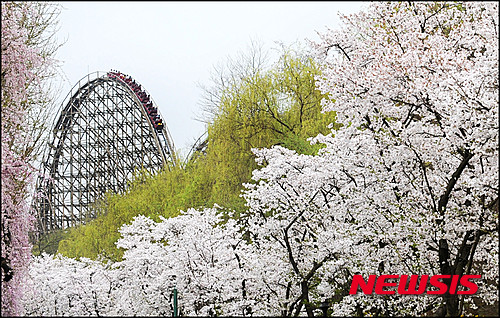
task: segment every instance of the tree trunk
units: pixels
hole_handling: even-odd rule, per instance
[[[464,273],[468,263],[472,263],[473,254],[471,252],[476,237],[480,235],[480,231],[475,233],[469,229],[465,234],[455,260],[452,266],[450,266],[450,253],[448,243],[446,239],[441,239],[439,243],[439,258],[441,274],[444,275],[450,275],[452,278],[442,280],[450,287],[453,275],[458,275],[461,277]],[[439,316],[455,317],[460,315],[461,313],[460,299],[456,293],[456,289],[452,294],[449,290],[443,295],[443,304],[435,314]]]
[[[308,317],[314,317],[313,309],[309,300],[308,293],[308,282],[306,281],[302,281],[301,284],[302,293],[303,297],[302,301],[304,304]]]

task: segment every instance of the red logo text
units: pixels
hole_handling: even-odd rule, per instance
[[[406,294],[411,295],[416,295],[426,293],[431,295],[435,294],[439,295],[448,292],[452,294],[468,295],[476,293],[478,289],[477,284],[469,280],[473,279],[479,279],[482,275],[436,275],[429,277],[429,275],[382,275],[378,276],[370,274],[367,282],[363,279],[362,275],[354,275],[350,289],[349,294],[356,294],[359,286],[364,294],[370,295],[374,292],[379,295],[388,295],[397,293],[402,295]],[[459,285],[468,289],[466,290],[458,290]],[[438,289],[428,289],[429,285]]]

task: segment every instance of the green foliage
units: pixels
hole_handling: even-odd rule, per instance
[[[43,251],[50,254],[54,254],[57,252],[59,243],[65,236],[63,230],[56,230],[37,239],[35,243],[32,248],[32,255],[39,256]]]
[[[130,223],[135,216],[142,214],[159,221],[158,216],[171,217],[179,214],[180,209],[185,209],[190,202],[184,192],[185,178],[186,172],[180,168],[173,168],[169,171],[161,173],[156,176],[141,175],[131,183],[127,192],[123,194],[108,194],[106,198],[102,203],[100,215],[95,219],[82,226],[69,229],[63,240],[59,244],[59,252],[65,256],[72,257],[88,257],[94,259],[100,254],[106,259],[115,261],[121,259],[123,252],[115,247],[115,243],[120,236],[118,230],[124,223]]]
[[[259,69],[248,74],[238,74],[240,79],[232,81],[230,85],[220,86],[215,94],[220,96],[212,121],[208,126],[208,145],[205,154],[192,159],[182,168],[178,166],[152,177],[143,174],[133,182],[125,194],[108,195],[102,207],[103,211],[99,217],[83,226],[70,229],[59,245],[59,252],[66,256],[96,258],[99,254],[111,260],[120,260],[123,252],[114,247],[119,235],[118,230],[122,224],[130,223],[134,217],[140,214],[150,217],[158,221],[158,216],[172,217],[191,207],[212,207],[215,203],[238,213],[245,209],[245,202],[241,197],[242,183],[250,182],[253,169],[258,168],[251,148],[270,147],[274,145],[281,145],[304,154],[316,154],[320,146],[311,144],[307,139],[320,133],[325,134],[330,132],[328,125],[335,121],[335,113],[321,113],[321,101],[323,97],[315,86],[315,76],[320,74],[312,58],[288,50],[270,70]]]

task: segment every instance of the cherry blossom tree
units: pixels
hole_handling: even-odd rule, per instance
[[[330,286],[340,288],[346,279],[342,256],[345,245],[349,246],[349,237],[343,235],[343,225],[332,206],[330,192],[334,191],[330,183],[332,176],[332,166],[321,156],[298,155],[293,151],[277,146],[272,149],[255,150],[258,159],[265,167],[253,172],[253,178],[259,182],[255,184],[246,184],[247,190],[244,196],[249,207],[247,214],[243,216],[245,227],[249,234],[251,252],[244,254],[250,258],[246,260],[247,267],[254,272],[254,298],[260,298],[259,308],[261,316],[266,314],[292,316],[305,313],[309,316],[317,315],[321,303],[326,299],[324,280]]]
[[[318,79],[318,87],[330,98],[323,101],[324,111],[336,111],[342,128],[328,136],[319,136],[313,140],[326,145],[318,157],[299,155],[280,147],[255,152],[265,167],[253,173],[257,184],[247,186],[246,198],[249,206],[248,228],[254,241],[269,255],[278,255],[281,267],[274,267],[266,285],[275,286],[273,303],[280,302],[286,313],[298,313],[302,306],[310,317],[319,306],[320,299],[332,305],[334,315],[421,315],[425,313],[454,316],[474,312],[478,304],[491,304],[498,299],[498,118],[498,3],[401,3],[373,3],[367,11],[344,18],[345,28],[322,34],[322,42],[315,44],[323,73]],[[480,274],[479,291],[473,298],[447,292],[441,297],[423,295],[347,295],[353,274],[384,274],[449,275]]]
[[[316,46],[322,62],[322,76],[318,78],[318,87],[331,98],[323,101],[325,111],[335,110],[344,127],[328,136],[315,139],[327,145],[320,155],[331,169],[328,182],[318,183],[301,175],[296,183],[303,179],[315,188],[310,194],[323,195],[330,206],[344,218],[341,242],[350,239],[351,244],[345,257],[350,274],[429,274],[458,275],[474,273],[482,275],[478,297],[488,303],[497,300],[498,257],[498,4],[481,2],[453,3],[389,3],[373,3],[367,11],[344,18],[345,27],[337,31],[327,31]],[[474,308],[471,299],[448,293],[440,299],[435,297],[395,297],[347,296],[333,308],[341,313],[418,314],[434,309],[438,314],[455,316]],[[307,166],[299,155],[280,155],[265,174],[256,175],[257,179],[267,180],[260,186],[268,187],[270,182],[276,188],[294,174],[280,175],[276,170],[291,163],[293,173]],[[275,208],[274,197],[258,204],[267,208]],[[296,198],[304,194],[296,186],[294,191],[281,191]],[[250,196],[264,198],[262,190],[258,194]],[[302,244],[291,252],[298,254]],[[332,214],[324,211],[323,220]],[[328,168],[316,166],[316,170]]]
[[[38,124],[34,130],[29,128],[30,119],[34,119],[40,108],[38,102],[42,101],[42,79],[50,74],[51,58],[52,50],[47,47],[51,37],[45,37],[44,32],[53,21],[53,15],[47,18],[46,14],[56,14],[56,6],[45,3],[2,2],[1,46],[2,50],[1,93],[1,109],[2,169],[1,176],[2,184],[1,225],[2,313],[8,315],[15,315],[21,311],[19,299],[22,293],[22,280],[31,255],[31,248],[28,238],[28,232],[32,229],[34,218],[29,207],[29,199],[34,179],[33,154],[38,142],[30,137],[40,136]]]
[[[224,221],[218,208],[199,210],[191,209],[176,218],[164,219],[158,223],[139,215],[130,226],[125,226],[121,229],[122,237],[117,243],[118,247],[126,248],[123,261],[115,265],[123,273],[127,273],[127,278],[121,279],[121,290],[132,311],[118,314],[133,314],[155,315],[172,312],[169,303],[174,286],[178,290],[182,313],[189,316],[196,315],[243,315],[244,308],[233,301],[242,297],[244,285],[242,273],[238,260],[237,248],[244,243],[234,220],[230,219]],[[143,304],[145,312],[137,312],[137,304]]]
[[[116,283],[116,275],[109,265],[83,258],[79,260],[64,257],[60,255],[55,256],[45,254],[35,257],[29,268],[28,280],[24,281],[26,291],[23,297],[24,310],[23,314],[27,316],[96,316],[108,314],[114,304],[113,287]]]
[[[173,291],[175,287],[178,291],[180,312],[187,316],[244,315],[249,313],[250,302],[245,300],[245,283],[239,255],[243,253],[245,241],[241,237],[238,227],[233,219],[224,220],[217,208],[200,210],[191,209],[177,217],[156,222],[144,216],[137,216],[131,224],[123,226],[121,230],[122,238],[117,242],[117,246],[125,249],[123,261],[107,264],[86,259],[77,260],[60,256],[43,255],[35,258],[30,268],[29,279],[26,283],[30,291],[23,299],[26,315],[72,315],[147,316],[172,315],[173,307]]]

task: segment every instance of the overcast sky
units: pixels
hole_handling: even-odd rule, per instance
[[[199,84],[210,86],[210,73],[215,65],[225,62],[228,57],[236,57],[239,52],[247,52],[252,40],[257,41],[267,49],[276,47],[275,40],[288,45],[297,41],[304,44],[306,38],[315,41],[319,40],[317,32],[323,33],[327,27],[334,29],[339,26],[338,13],[347,14],[355,12],[366,6],[364,2],[183,2],[62,2],[63,8],[59,21],[58,39],[66,41],[55,56],[62,62],[62,70],[65,77],[63,81],[61,102],[72,86],[90,72],[116,69],[130,75],[145,87],[156,102],[179,152],[186,155],[193,143],[205,130],[205,124],[195,119],[201,114],[201,104],[202,90]]]

